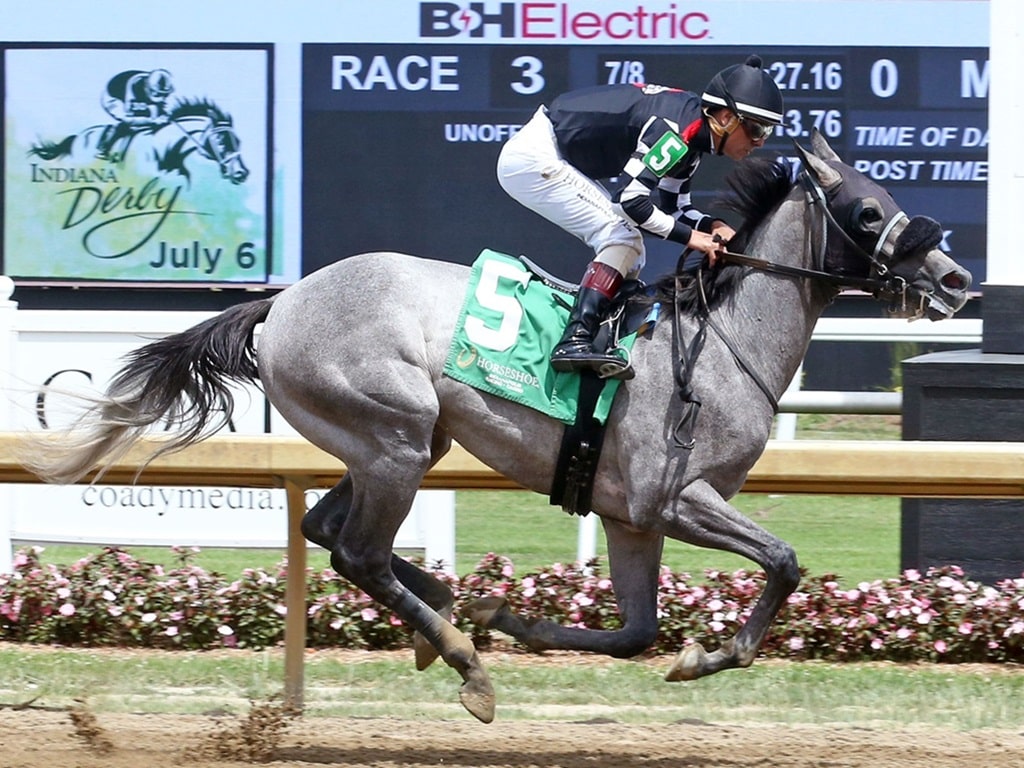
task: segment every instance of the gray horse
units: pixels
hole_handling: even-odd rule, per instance
[[[511,635],[533,650],[572,649],[629,657],[645,651],[656,638],[658,573],[664,537],[739,554],[763,567],[767,585],[737,636],[710,653],[695,643],[681,650],[666,678],[686,681],[752,663],[775,616],[800,579],[794,550],[728,504],[765,447],[777,403],[805,354],[816,320],[844,284],[872,292],[906,316],[949,317],[965,304],[971,276],[937,248],[942,232],[930,218],[907,218],[886,191],[843,163],[818,133],[809,150],[797,147],[804,170],[797,176],[777,162],[746,162],[732,182],[734,209],[745,217],[730,262],[706,280],[667,278],[653,288],[672,318],[631,350],[636,377],[623,383],[612,408],[590,506],[603,523],[622,628],[606,632],[565,626],[514,614],[502,600],[484,599],[468,607],[471,620]],[[185,332],[152,343],[132,353],[86,421],[59,443],[60,453],[31,464],[45,480],[70,483],[122,452],[155,424],[176,426],[164,451],[188,446],[220,428],[231,382],[260,380],[270,401],[302,436],[344,461],[349,473],[304,519],[304,535],[331,551],[332,567],[416,629],[416,666],[423,668],[439,656],[462,676],[460,699],[469,712],[486,723],[494,717],[494,690],[470,639],[449,622],[454,598],[446,585],[392,553],[394,538],[428,469],[457,441],[491,467],[527,488],[546,493],[551,488],[564,425],[548,416],[457,382],[442,373],[469,276],[467,267],[392,253],[371,253],[344,259],[307,277],[273,298],[238,305]],[[688,409],[676,375],[680,352],[704,332],[703,350],[690,363],[689,386],[703,404],[684,442],[677,436]],[[252,332],[264,322],[257,350]]]

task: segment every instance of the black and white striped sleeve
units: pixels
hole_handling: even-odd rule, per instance
[[[620,208],[623,214],[641,228],[664,239],[685,244],[705,216],[693,206],[690,195],[690,182],[699,164],[699,155],[695,154],[692,158],[684,156],[668,174],[660,178],[644,163],[643,156],[669,131],[679,135],[679,126],[675,122],[659,117],[652,117],[643,128],[637,146],[620,175],[622,183],[613,200]]]

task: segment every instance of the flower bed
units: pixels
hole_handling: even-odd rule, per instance
[[[112,548],[63,568],[41,564],[35,548],[17,552],[12,573],[0,576],[0,640],[48,644],[196,649],[227,647],[264,648],[283,641],[286,562],[273,573],[252,568],[233,581],[194,566],[182,550],[180,567],[168,570]],[[898,578],[841,588],[833,576],[804,577],[800,587],[788,600],[765,643],[764,655],[795,659],[975,662],[1024,662],[1024,577],[989,586],[965,579],[961,570],[952,566],[920,574],[909,570]],[[459,612],[460,605],[483,595],[506,597],[514,610],[564,624],[614,630],[620,622],[611,587],[599,561],[571,567],[557,564],[541,572],[517,576],[510,560],[489,554],[471,574],[458,578],[432,568],[432,573],[450,585],[456,596],[455,623],[482,646],[492,641],[492,633],[470,624]],[[659,593],[660,631],[652,652],[670,653],[695,640],[713,648],[736,632],[765,584],[761,573],[708,571],[700,579],[662,569]],[[396,617],[332,571],[307,572],[308,646],[391,649],[410,645],[411,633]]]

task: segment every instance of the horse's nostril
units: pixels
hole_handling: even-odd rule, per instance
[[[942,277],[941,283],[944,287],[952,290],[961,291],[966,290],[970,283],[963,275],[953,270]]]

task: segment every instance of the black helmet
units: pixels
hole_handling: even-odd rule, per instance
[[[756,55],[750,55],[742,65],[733,65],[724,69],[715,75],[702,93],[702,105],[707,108],[727,107],[737,115],[773,125],[782,124],[784,110],[783,97],[773,78],[762,67],[762,59]]]

